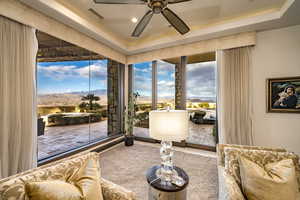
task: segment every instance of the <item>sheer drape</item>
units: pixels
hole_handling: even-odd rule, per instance
[[[251,145],[253,141],[252,132],[252,116],[251,73],[251,53],[252,47],[243,47],[234,49],[225,50],[217,52],[218,66],[218,113],[219,129],[220,143],[233,144]]]
[[[0,104],[0,175],[6,177],[31,168],[36,166],[37,143],[36,145],[37,134],[36,131],[37,127],[36,106],[36,84],[35,75],[36,55],[38,46],[34,29],[1,16],[0,17]]]

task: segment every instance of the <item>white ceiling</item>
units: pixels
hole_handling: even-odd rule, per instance
[[[241,32],[257,30],[261,30],[270,23],[272,28],[286,24],[290,24],[289,21],[279,22],[284,15],[298,0],[194,0],[177,4],[167,6],[180,16],[190,27],[191,31],[183,36],[176,32],[161,15],[155,15],[140,38],[133,38],[130,36],[136,24],[131,22],[131,17],[141,18],[149,8],[144,5],[118,5],[96,4],[91,0],[19,0],[30,6],[104,43],[119,51],[128,55],[179,44],[197,41],[199,40]],[[99,14],[105,18],[101,19],[87,10],[92,8]],[[299,14],[299,4],[297,8]]]
[[[139,39],[133,38],[132,39],[131,34],[136,24],[131,22],[131,18],[135,17],[141,19],[146,12],[149,9],[147,5],[120,5],[96,4],[91,0],[60,0],[62,3],[71,8],[85,12],[89,18],[93,18],[98,22],[102,24],[123,39],[128,40],[139,40],[151,35],[165,32],[171,29],[168,22],[164,19],[162,15],[155,15],[146,29]],[[174,11],[191,27],[211,24],[219,22],[229,18],[238,17],[241,15],[262,11],[275,8],[280,9],[286,0],[192,0],[192,1],[168,5],[168,7]],[[88,11],[89,8],[93,8],[97,13],[104,17],[104,19],[100,19]]]

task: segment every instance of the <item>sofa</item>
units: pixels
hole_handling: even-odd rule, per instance
[[[232,163],[228,163],[230,162],[240,155],[245,156],[249,158],[254,162],[258,164],[263,165],[273,162],[279,161],[283,159],[292,159],[294,163],[296,171],[296,175],[298,182],[299,190],[300,192],[300,171],[299,158],[295,153],[288,152],[284,149],[280,148],[269,148],[253,146],[236,145],[224,144],[217,144],[218,169],[219,189],[219,200],[243,200],[248,199],[244,196],[243,191],[241,186],[238,167],[238,162]],[[233,171],[238,172],[233,174]]]
[[[46,165],[33,169],[24,172],[4,179],[0,180],[0,200],[27,200],[28,198],[25,192],[25,183],[30,182],[50,180],[60,180],[68,182],[68,178],[73,176],[82,167],[86,160],[93,156],[99,157],[98,153],[92,152],[94,153],[89,153],[81,154],[50,163]],[[104,200],[135,200],[135,196],[134,193],[122,187],[100,177],[100,179],[103,197]]]

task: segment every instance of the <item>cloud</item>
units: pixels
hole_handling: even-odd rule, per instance
[[[158,61],[157,66],[158,75],[161,76],[169,75],[169,74],[174,72],[175,70],[175,66],[174,64],[166,63],[168,62]]]
[[[90,65],[79,67],[75,65],[52,65],[46,66],[38,65],[38,72],[47,77],[57,80],[64,80],[70,78],[89,78],[89,74],[90,74],[92,78],[103,80],[107,79],[107,68],[106,64],[102,61],[97,61]]]
[[[187,66],[187,75],[186,73],[187,81],[187,96],[190,97],[215,97],[216,95],[216,71],[215,73],[216,67],[216,62],[207,62],[205,63],[201,63],[191,64]]]
[[[175,80],[168,81],[164,80],[162,80],[158,82],[158,97],[173,97],[174,99],[175,95]]]
[[[186,82],[187,90],[187,98],[195,98],[216,97],[216,71],[216,62],[207,62],[205,63],[188,64],[187,69],[186,76],[187,84]],[[175,97],[175,66],[171,64],[160,61],[158,63],[158,97]],[[140,92],[143,95],[150,95],[152,86],[151,75],[151,69],[148,65],[147,68],[140,69],[136,67],[135,70],[138,70],[138,72],[144,72],[142,73],[136,73],[134,82],[135,86],[135,90]]]
[[[102,65],[101,65],[94,64],[89,67],[90,66],[81,67],[83,68],[78,68],[78,72],[79,76],[87,78],[89,78],[89,72],[92,78],[94,78],[103,80],[107,78],[107,67]]]
[[[135,67],[134,70],[136,72],[147,73],[151,73],[152,72],[151,68],[139,68]]]

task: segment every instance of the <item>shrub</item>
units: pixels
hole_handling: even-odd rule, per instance
[[[88,123],[93,122],[97,122],[101,121],[101,117],[102,118],[100,113],[82,113],[76,114],[60,113],[56,113],[58,114],[54,114],[48,115],[48,126],[57,126],[72,125]]]

